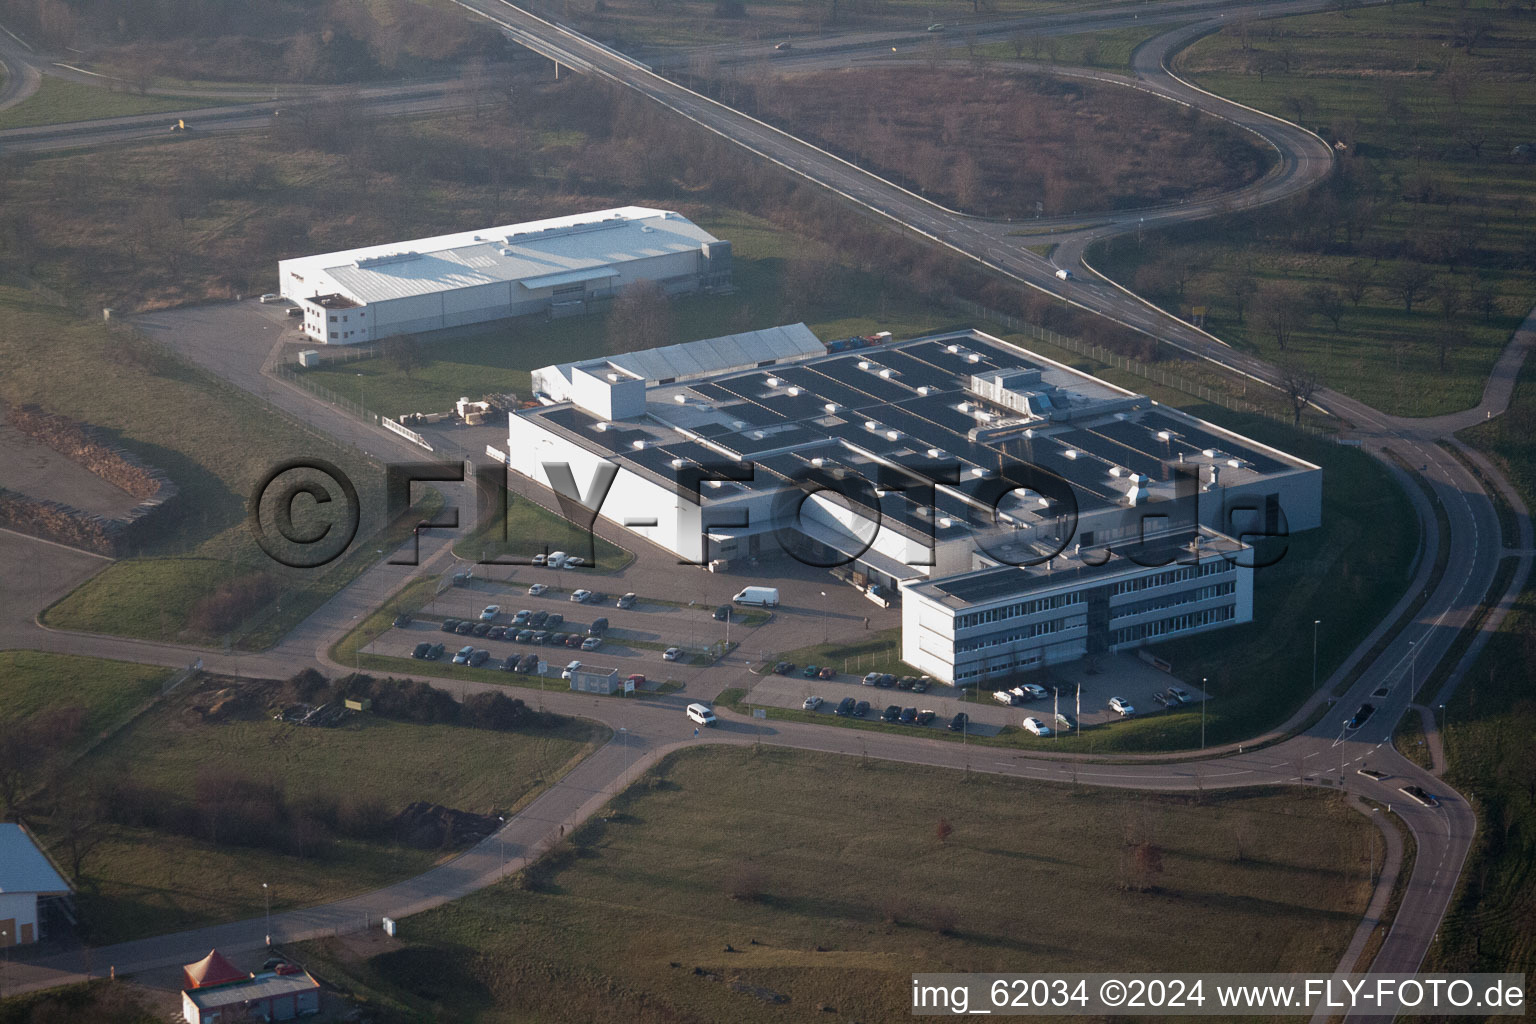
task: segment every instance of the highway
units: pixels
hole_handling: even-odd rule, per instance
[[[1488,475],[1518,510],[1521,536],[1507,551],[1494,510],[1479,481],[1441,445],[1453,431],[1503,409],[1528,338],[1502,360],[1482,407],[1422,422],[1390,417],[1338,393],[1322,391],[1314,402],[1350,425],[1352,435],[1399,473],[1426,529],[1418,577],[1393,614],[1278,735],[1304,726],[1318,707],[1328,706],[1316,723],[1294,735],[1191,761],[1186,755],[1118,759],[1113,765],[1086,758],[1003,755],[989,748],[796,723],[726,720],[709,742],[761,742],[1047,780],[1162,790],[1200,790],[1259,784],[1326,784],[1391,806],[1414,833],[1418,851],[1397,915],[1370,970],[1408,972],[1420,966],[1450,902],[1477,824],[1467,800],[1397,754],[1389,744],[1393,726],[1413,700],[1412,688],[1439,664],[1491,585],[1501,555],[1518,551],[1520,568],[1431,706],[1443,702],[1530,575],[1530,521],[1518,497],[1490,466]],[[942,208],[846,161],[683,87],[590,40],[498,0],[456,0],[501,24],[512,37],[569,68],[615,81],[847,200],[1031,286],[1060,295],[1053,265],[1027,250],[1039,237],[1019,236],[1022,226],[987,221]],[[571,823],[600,805],[625,772],[612,743],[509,822],[501,835],[428,875],[332,906],[273,915],[273,935],[289,939],[354,927],[356,922],[431,906],[488,883],[549,844],[553,826]],[[1052,233],[1059,259],[1076,260],[1095,237],[1211,216],[1238,206],[1268,203],[1309,188],[1330,172],[1333,155],[1327,142],[1297,126],[1205,93],[1168,72],[1168,56],[1224,23],[1220,9],[1213,16],[1151,39],[1135,52],[1135,85],[1220,116],[1268,140],[1281,157],[1270,174],[1234,194],[1209,201],[1096,217],[1090,230]],[[1147,332],[1189,354],[1260,381],[1274,381],[1275,369],[1085,272],[1085,277],[1064,285],[1067,301]],[[625,727],[628,772],[692,739],[676,698],[609,703],[567,694],[549,694],[545,706]],[[381,564],[259,661],[231,664],[202,652],[213,669],[268,675],[267,658],[288,668],[325,661],[328,639],[399,581]],[[0,132],[0,148],[53,148],[147,138],[153,126],[114,120],[25,137]],[[205,952],[212,933],[197,931],[96,952],[96,963],[145,966]],[[109,638],[89,638],[89,653],[181,665],[190,651]],[[798,67],[843,65],[889,40],[845,40],[791,60]],[[1433,510],[1407,474],[1418,474],[1432,491],[1449,525],[1448,570],[1431,581],[1438,540]],[[196,115],[211,130],[245,130],[267,114],[248,109]],[[236,948],[260,945],[259,921],[219,926],[220,945]],[[1369,654],[1377,637],[1422,594],[1423,606],[1379,654]],[[408,93],[370,101],[426,110],[449,99]],[[1347,733],[1341,722],[1367,699],[1379,709],[1364,727]],[[1297,13],[1329,6],[1322,0],[1263,5],[1268,14]],[[1414,783],[1439,796],[1439,807],[1420,806],[1397,790]],[[1355,663],[1364,665],[1358,680],[1333,703],[1329,691]],[[1391,776],[1382,782],[1357,773],[1365,763]],[[1072,226],[1059,219],[1032,224],[1032,231]],[[1188,13],[1238,5],[1190,4]],[[1075,21],[1053,21],[1051,31],[1068,31]]]

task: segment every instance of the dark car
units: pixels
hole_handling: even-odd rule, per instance
[[[522,657],[514,652],[507,657],[499,666],[503,672],[515,672]]]
[[[430,652],[432,645],[426,642],[416,644],[411,656],[416,659],[425,660]]]
[[[901,710],[899,719],[900,723],[909,725],[915,724],[918,713],[916,707],[907,707]]]
[[[517,632],[514,638],[516,642],[526,644],[532,642],[534,634],[534,630],[530,629],[524,629]]]
[[[473,621],[460,621],[455,624],[454,632],[459,635],[469,635],[476,625]]]
[[[930,686],[931,680],[926,677],[921,677],[915,680],[910,690],[915,693],[926,693]]]
[[[562,631],[548,634],[546,642],[551,646],[559,646],[564,645],[570,634]]]
[[[493,626],[487,634],[487,638],[492,640],[505,639],[508,631],[512,627],[502,626]]]
[[[486,637],[492,627],[489,622],[480,622],[473,626],[471,632],[475,637]]]
[[[518,665],[517,670],[518,674],[532,674],[537,671],[539,660],[537,654],[529,654],[524,656]]]
[[[555,612],[551,612],[543,623],[543,628],[553,630],[562,625],[564,620],[563,613]]]
[[[564,645],[568,648],[580,648],[586,637],[579,633],[573,633],[568,635]]]
[[[540,628],[545,626],[551,614],[543,610],[541,610],[534,613],[528,620],[527,625],[534,628]]]
[[[833,713],[840,717],[848,717],[853,714],[856,703],[854,699],[850,697],[844,697],[838,704]]]
[[[820,667],[814,664],[809,664],[801,671],[802,677],[809,679],[818,677],[820,672]]]
[[[951,720],[947,727],[949,731],[956,732],[964,732],[968,727],[969,718],[966,713],[962,712],[956,714]]]
[[[550,639],[550,633],[545,630],[535,630],[530,639],[530,643],[537,645],[542,645],[547,643]]]
[[[1063,730],[1072,731],[1077,729],[1078,725],[1077,721],[1074,716],[1066,712],[1057,712],[1054,716],[1056,724]]]
[[[835,669],[830,666],[823,666],[817,674],[819,679],[824,680],[832,680],[836,675]]]
[[[482,649],[476,649],[470,657],[468,663],[472,667],[481,667],[489,658],[489,652]]]
[[[441,631],[447,633],[453,633],[459,624],[459,620],[452,618],[446,618],[442,623],[440,627]]]
[[[637,595],[633,593],[627,593],[618,598],[615,606],[620,609],[629,609],[633,607],[637,600]]]
[[[520,627],[529,624],[532,614],[530,610],[524,609],[516,612],[513,618],[512,624]]]
[[[855,705],[853,711],[853,716],[863,718],[870,712],[870,705],[868,701],[859,700]]]
[[[588,599],[588,603],[599,604],[606,604],[610,598],[606,593],[600,592],[592,592]]]
[[[881,714],[881,721],[888,723],[897,723],[900,719],[902,710],[900,705],[894,705],[887,706]]]
[[[916,682],[916,676],[900,676],[897,681],[897,688],[908,692]]]
[[[599,637],[603,635],[609,627],[609,620],[605,617],[599,617],[593,621],[586,631],[586,635],[590,637]]]
[[[432,645],[426,656],[426,660],[438,660],[445,654],[446,650],[445,645],[441,643],[437,643]]]
[[[731,609],[729,605],[721,605],[716,608],[713,614],[714,621],[729,621]]]
[[[916,717],[916,724],[920,726],[926,726],[935,720],[936,716],[936,712],[929,709],[924,709],[919,711]]]
[[[1345,728],[1351,730],[1356,729],[1363,725],[1371,716],[1374,712],[1374,706],[1368,703],[1364,703],[1360,707],[1350,719],[1346,721]]]
[[[890,673],[883,673],[876,682],[876,685],[881,688],[891,688],[895,686],[897,680],[895,675]]]
[[[402,628],[410,625],[413,620],[411,615],[407,613],[400,613],[393,619],[393,627]]]
[[[774,668],[775,673],[781,675],[787,675],[793,672],[796,666],[792,662],[786,661],[779,661]]]

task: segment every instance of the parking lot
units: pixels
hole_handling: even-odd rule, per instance
[[[763,614],[734,608],[728,622],[714,618],[717,605],[682,605],[638,595],[632,607],[621,609],[615,605],[624,592],[601,591],[602,602],[571,600],[575,590],[608,585],[610,578],[582,574],[537,572],[537,580],[474,580],[441,593],[407,625],[391,628],[364,648],[364,652],[407,658],[420,642],[444,644],[444,662],[465,645],[490,654],[483,668],[498,669],[512,656],[539,654],[543,674],[557,678],[569,661],[580,661],[586,670],[615,668],[623,678],[639,672],[653,685],[666,677],[672,663],[663,654],[671,646],[682,651],[675,664],[687,664],[692,653],[707,657],[709,648],[725,641],[728,628],[733,642],[743,639],[764,620]],[[585,638],[590,626],[600,617],[610,620],[595,651],[554,645],[555,633]],[[440,631],[444,618],[470,622],[472,632],[451,634]],[[554,626],[546,619],[513,625],[521,611],[562,618]],[[515,635],[523,630],[546,633],[542,643],[516,641]],[[490,632],[507,631],[507,636],[477,635],[472,630],[483,622]],[[491,605],[499,606],[495,616],[482,620],[482,613]],[[534,582],[548,588],[538,595],[528,593]]]
[[[807,697],[818,696],[824,702],[817,712],[829,715],[844,696],[871,704],[866,720],[876,720],[887,705],[934,710],[936,719],[927,727],[943,729],[956,713],[963,711],[970,717],[976,734],[995,735],[1004,725],[1019,726],[1027,715],[1052,725],[1053,704],[1050,697],[1008,707],[986,696],[980,701],[969,695],[962,699],[953,688],[938,682],[925,693],[862,685],[862,675],[839,673],[829,680],[804,678],[802,665],[789,675],[765,674],[753,679],[748,702],[769,707],[801,709]],[[1120,697],[1135,707],[1135,717],[1167,712],[1169,708],[1152,696],[1178,685],[1197,703],[1204,695],[1202,691],[1129,655],[1112,655],[1099,658],[1097,673],[1086,660],[1052,668],[1044,686],[1059,689],[1058,710],[1076,716],[1079,683],[1081,687],[1081,725],[1086,728],[1122,717],[1107,706],[1111,697]]]

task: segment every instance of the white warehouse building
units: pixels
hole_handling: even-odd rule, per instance
[[[279,262],[280,294],[303,309],[302,331],[317,343],[347,345],[530,314],[561,316],[585,313],[593,300],[609,298],[634,281],[656,281],[671,295],[730,283],[732,247],[675,212],[639,207],[628,207],[283,260]]]

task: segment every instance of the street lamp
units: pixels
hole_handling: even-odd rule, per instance
[[[1408,697],[1409,701],[1415,700],[1417,687],[1416,680],[1416,665],[1417,641],[1408,641],[1410,648],[1410,689]]]
[[[829,638],[828,632],[826,599],[827,595],[825,591],[821,591],[820,596],[822,599],[822,614],[824,638],[824,644]]]
[[[1205,735],[1206,717],[1206,705],[1209,700],[1208,681],[1208,677],[1202,677],[1201,726],[1201,749],[1204,750],[1206,745]]]
[[[365,419],[366,417],[366,403],[364,375],[360,372],[355,374],[359,382],[359,409]]]
[[[263,882],[262,887],[264,892],[265,912],[266,925],[265,932],[266,946],[271,947],[270,914],[270,888],[268,883]]]
[[[1315,693],[1318,687],[1317,670],[1318,628],[1320,624],[1320,620],[1314,620],[1313,653],[1312,678],[1314,689]]]

